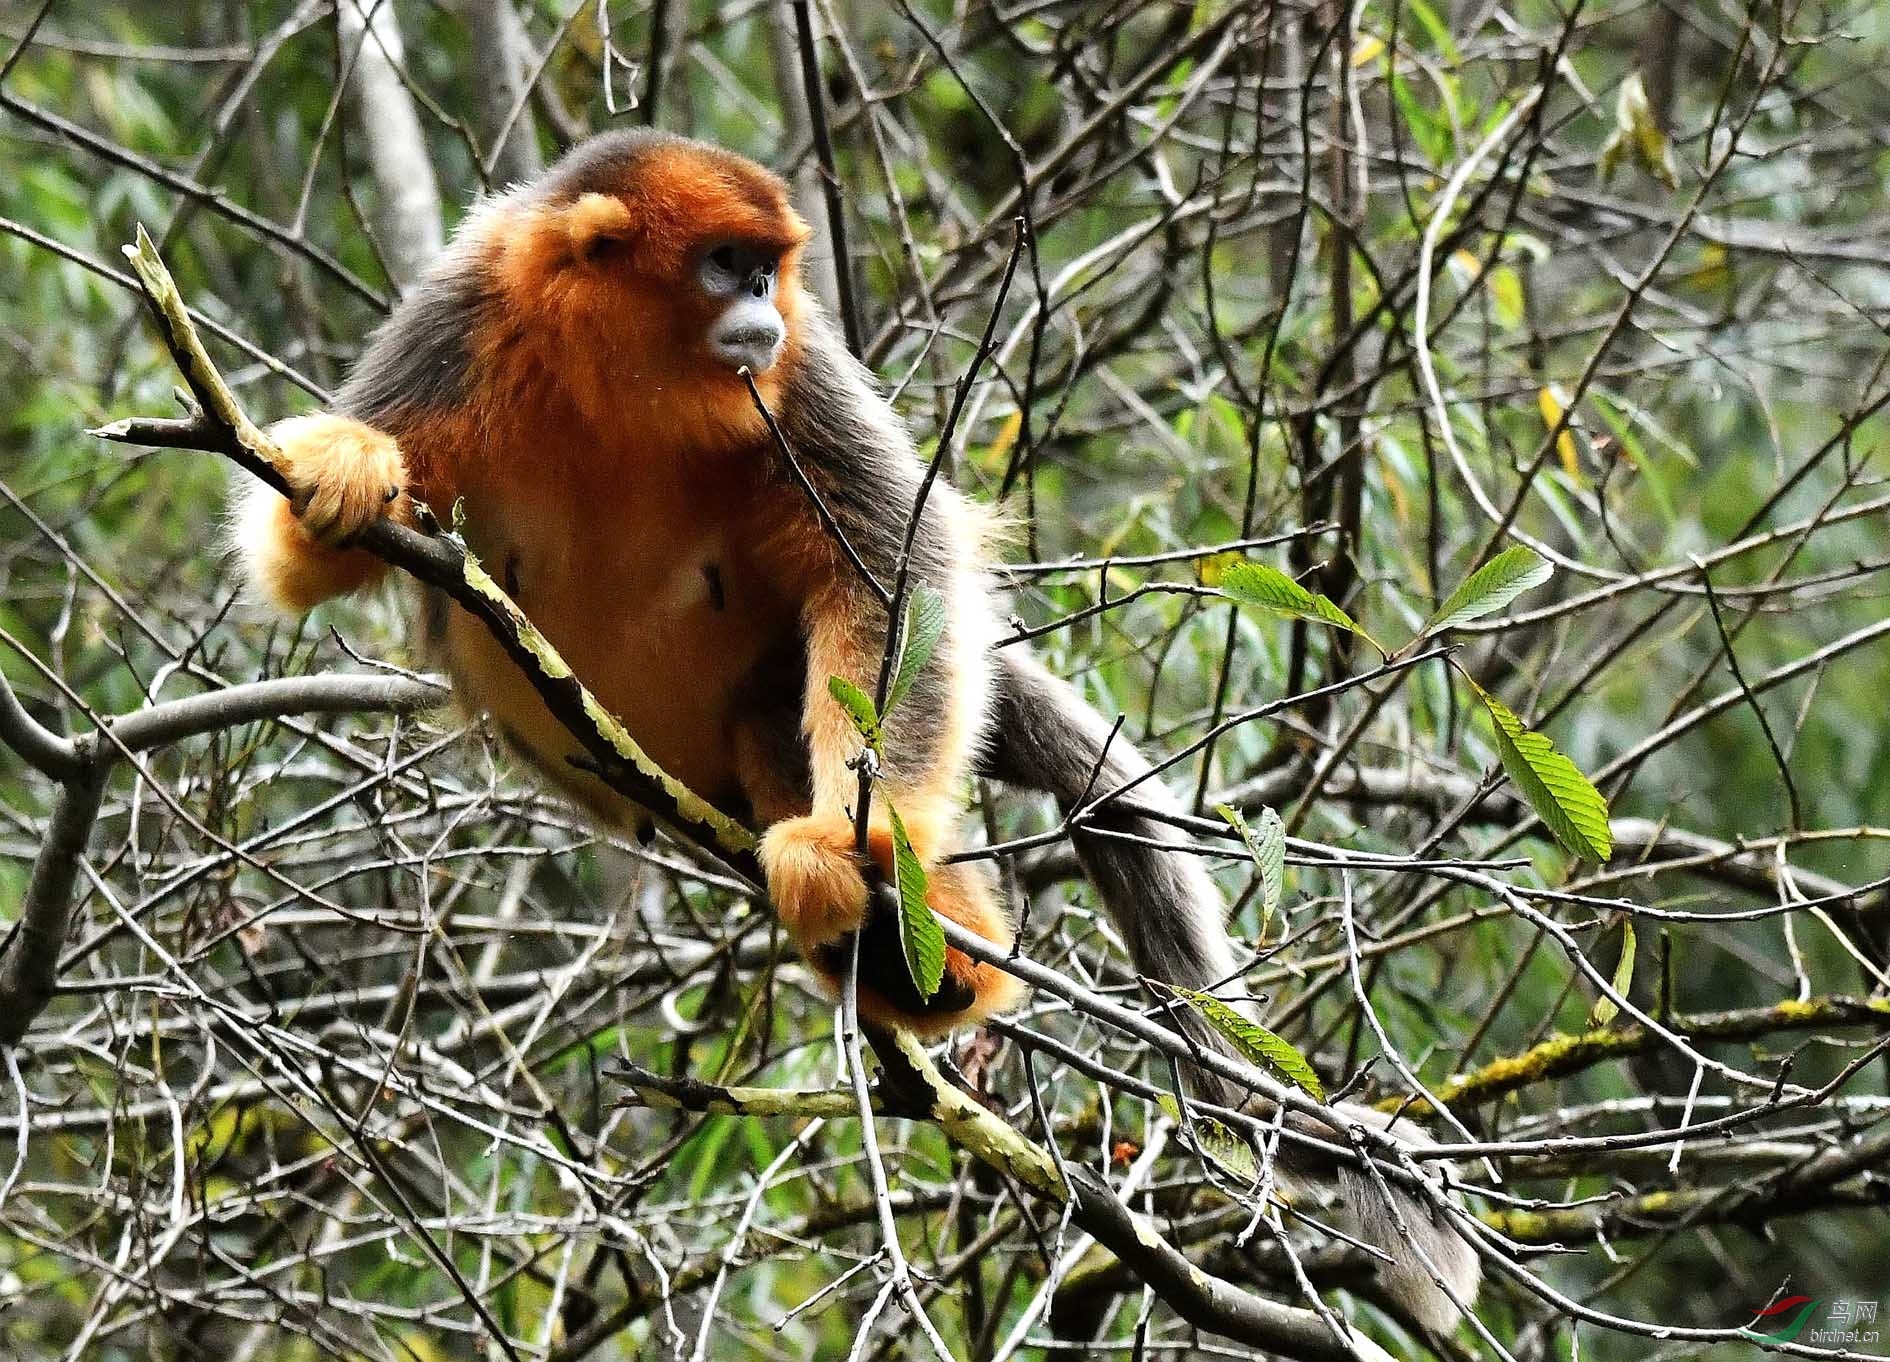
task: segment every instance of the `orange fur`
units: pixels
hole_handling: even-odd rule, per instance
[[[825,689],[830,673],[872,687],[884,625],[833,581],[846,568],[800,504],[765,479],[767,432],[742,378],[712,356],[706,339],[721,306],[693,283],[694,262],[706,242],[737,240],[781,252],[775,301],[788,333],[781,357],[755,384],[777,408],[793,367],[803,362],[796,322],[804,305],[796,267],[808,231],[772,175],[724,153],[677,143],[660,149],[616,192],[488,203],[468,218],[447,267],[478,270],[503,296],[471,337],[468,398],[461,407],[401,409],[385,434],[336,416],[301,417],[277,427],[302,497],[296,514],[279,498],[245,523],[243,537],[252,574],[278,602],[296,609],[361,585],[379,572],[379,563],[337,546],[382,508],[390,475],[446,519],[459,509],[466,543],[657,763],[714,803],[746,803],[769,826],[759,851],[780,918],[803,952],[858,929],[868,900],[851,824],[860,738]],[[648,816],[567,760],[576,746],[482,625],[453,609],[433,639],[467,708],[484,714],[565,793],[604,821],[624,827]],[[952,848],[971,729],[955,707],[945,754],[925,771],[886,783],[923,861],[934,868],[934,906],[992,941],[1007,945],[1011,931],[980,874],[933,863]],[[745,719],[758,666],[806,638],[808,686],[803,714],[813,791],[782,775]],[[976,987],[979,1002],[960,1019],[989,1015],[1016,997],[1006,975],[951,953],[947,969]],[[891,872],[890,831],[875,823],[871,849],[884,874]],[[862,1009],[883,1021],[898,1019],[865,989]],[[929,1018],[914,1024],[933,1030],[953,1019]]]
[[[832,816],[808,815],[778,821],[766,831],[758,848],[773,902],[782,922],[804,954],[815,946],[829,943],[861,927],[868,902],[868,889],[857,852],[853,825],[846,819]]]

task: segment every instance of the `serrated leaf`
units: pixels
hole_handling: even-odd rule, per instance
[[[946,625],[946,607],[942,594],[927,585],[919,585],[910,593],[904,614],[901,649],[893,679],[888,689],[884,715],[890,715],[932,657]]]
[[[943,979],[946,946],[942,929],[927,904],[927,875],[912,845],[898,811],[888,803],[888,813],[893,833],[894,877],[899,903],[900,941],[910,975],[920,996],[928,999],[938,992]]]
[[[1223,803],[1216,810],[1236,831],[1245,845],[1260,876],[1262,905],[1260,939],[1265,941],[1272,917],[1279,907],[1283,895],[1285,863],[1285,829],[1279,814],[1270,807],[1263,808],[1257,829],[1248,822],[1239,810]]]
[[[1219,589],[1222,595],[1239,603],[1346,630],[1363,639],[1382,652],[1375,640],[1343,610],[1324,595],[1310,591],[1279,570],[1258,562],[1243,561],[1230,564],[1224,569]]]
[[[1211,995],[1162,983],[1162,988],[1188,1003],[1246,1059],[1298,1087],[1320,1102],[1326,1101],[1323,1086],[1316,1072],[1301,1053],[1287,1041]]]
[[[857,730],[868,746],[878,751],[881,739],[880,720],[872,699],[853,683],[838,675],[830,675],[828,683],[829,695],[845,709]]]
[[[1472,680],[1470,684],[1491,714],[1503,769],[1550,831],[1571,853],[1600,864],[1608,861],[1613,853],[1607,801],[1570,759],[1556,750],[1548,738],[1529,729],[1502,703]]]
[[[1231,1176],[1249,1185],[1259,1181],[1259,1167],[1251,1145],[1225,1124],[1205,1114],[1191,1112],[1185,1121],[1178,1100],[1169,1093],[1159,1093],[1156,1099],[1161,1110],[1185,1129],[1191,1129],[1199,1152]]]
[[[1637,941],[1632,919],[1624,919],[1621,952],[1611,983],[1614,993],[1624,998],[1628,996],[1635,970]],[[1597,998],[1590,1012],[1591,1027],[1604,1027],[1610,1024],[1619,1013],[1619,1007],[1611,997],[1604,995]]]
[[[1195,567],[1197,580],[1205,586],[1217,588],[1221,585],[1227,569],[1232,565],[1245,561],[1237,550],[1226,550],[1219,553],[1208,555],[1196,561]]]
[[[1552,566],[1525,545],[1515,545],[1497,554],[1468,577],[1439,608],[1421,632],[1426,636],[1449,629],[1504,608],[1524,593],[1546,582],[1552,574]]]

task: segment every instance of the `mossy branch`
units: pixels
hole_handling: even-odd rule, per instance
[[[1132,1210],[1088,1167],[1069,1166],[1067,1178],[1050,1152],[997,1117],[944,1077],[915,1038],[905,1033],[881,1033],[873,1039],[887,1071],[875,1096],[875,1108],[886,1115],[935,1122],[953,1142],[987,1165],[1058,1205],[1069,1203],[1071,1221],[1094,1238],[1184,1318],[1204,1329],[1296,1359],[1388,1362],[1388,1355],[1363,1335],[1350,1330],[1340,1339],[1317,1313],[1258,1296],[1202,1269],[1183,1254],[1159,1228]],[[729,1087],[664,1077],[633,1067],[625,1072],[639,1101],[696,1111],[756,1116],[777,1114],[838,1116],[857,1114],[851,1096],[836,1090],[831,1108],[821,1093],[792,1089],[770,1095],[766,1089]]]
[[[1557,1035],[1516,1055],[1502,1057],[1436,1088],[1438,1099],[1449,1105],[1479,1104],[1539,1082],[1563,1077],[1615,1058],[1652,1052],[1664,1042],[1641,1024],[1604,1026],[1579,1033]],[[1665,1019],[1671,1030],[1694,1041],[1731,1041],[1756,1039],[1771,1033],[1860,1025],[1890,1028],[1890,999],[1826,996],[1803,1000],[1786,1000],[1771,1006],[1709,1013],[1674,1015]],[[1394,1096],[1377,1103],[1379,1109],[1420,1118],[1435,1114],[1429,1100],[1409,1101]]]

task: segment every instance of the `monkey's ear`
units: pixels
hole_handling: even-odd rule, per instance
[[[574,259],[583,262],[593,261],[610,250],[630,243],[638,233],[631,213],[621,200],[611,195],[592,192],[584,194],[564,210],[562,217]]]

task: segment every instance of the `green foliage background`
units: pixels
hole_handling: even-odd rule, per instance
[[[985,321],[1009,244],[1017,152],[1034,168],[1035,243],[999,329],[1006,346],[970,405],[954,475],[1013,519],[1012,560],[1157,554],[1346,519],[1346,478],[1357,468],[1356,533],[1258,549],[1395,647],[1503,540],[1447,455],[1414,355],[1429,344],[1465,463],[1518,530],[1583,565],[1462,636],[1461,665],[1592,775],[1633,829],[1606,873],[1576,865],[1499,789],[1462,820],[1447,815],[1499,762],[1486,714],[1442,665],[1237,728],[1170,777],[1221,798],[1258,779],[1300,835],[1363,852],[1527,859],[1508,880],[1698,917],[1639,921],[1633,999],[1690,1013],[1873,990],[1870,975],[1807,913],[1714,922],[1795,892],[1780,866],[1857,890],[1831,908],[1881,964],[1890,816],[1884,637],[1890,539],[1880,498],[1890,329],[1890,20],[1880,5],[1690,5],[1663,46],[1660,6],[1362,2],[1341,27],[1324,7],[1300,21],[1305,86],[1279,66],[1286,10],[1218,4],[919,7],[842,3],[823,61],[870,357],[922,439],[933,436]],[[350,749],[268,724],[153,756],[146,782],[122,777],[92,850],[97,874],[217,1001],[255,1007],[364,1067],[309,1077],[335,1104],[219,1086],[268,1072],[89,891],[71,941],[109,934],[20,1053],[37,1101],[103,1115],[36,1134],[0,1221],[0,1353],[59,1357],[97,1315],[86,1356],[493,1356],[390,1189],[344,1150],[378,1064],[447,1073],[387,1040],[441,1051],[492,1094],[481,1128],[459,1092],[389,1139],[419,1214],[511,1333],[555,1355],[592,1320],[629,1315],[596,1356],[668,1355],[649,1264],[712,1272],[739,1208],[796,1123],[612,1112],[601,1060],[773,1085],[832,1083],[827,1007],[774,948],[766,922],[703,875],[604,846],[449,717],[326,724]],[[176,374],[121,277],[117,249],[144,222],[200,312],[282,363],[215,346],[258,421],[308,409],[334,387],[392,295],[359,125],[334,103],[336,25],[324,5],[58,4],[0,86],[0,665],[42,720],[68,728],[206,685],[408,657],[391,596],[286,623],[241,600],[219,545],[227,471],[212,455],[120,449],[84,432],[120,415],[169,413]],[[1368,669],[1376,658],[1337,633],[1229,608],[1209,591],[1221,559],[1019,578],[1014,610],[1037,627],[1152,581],[1168,585],[1046,634],[1043,657],[1154,751],[1177,750],[1229,715]],[[1478,892],[1407,872],[1356,878],[1367,934],[1461,920],[1372,962],[1372,1002],[1427,1085],[1587,1024],[1596,993],[1555,944]],[[1880,1299],[1883,1168],[1861,1169],[1858,1205],[1767,1211],[1529,1261],[1565,1291],[1644,1324],[1734,1328],[1775,1293]],[[856,1129],[832,1122],[763,1200],[759,1220],[802,1236],[763,1244],[730,1281],[710,1356],[843,1356],[870,1298],[870,1273],[775,1335],[773,1321],[875,1248]],[[1036,1244],[1012,1204],[930,1128],[886,1129],[914,1250],[954,1270],[935,1317],[969,1356],[1041,1283]],[[810,154],[783,118],[773,6],[673,4],[657,122],[794,171]],[[1286,938],[1261,942],[1251,868],[1230,851],[1220,863],[1273,1025],[1335,1086],[1376,1048],[1344,981],[1302,998],[1307,962],[1339,948],[1333,871],[1289,871]],[[477,192],[481,62],[453,5],[398,6],[449,226]],[[1490,1132],[1587,1105],[1687,1096],[1692,1065],[1660,1050],[1530,1087],[1463,1116]],[[580,127],[642,120],[606,111],[596,7],[538,4],[526,16],[555,106]],[[1086,888],[1055,860],[1024,868],[1037,959],[1122,985]],[[1540,117],[1469,181],[1432,283],[1430,335],[1416,331],[1411,270],[1451,173],[1547,71]],[[1070,1155],[1094,1160],[1161,1117],[1152,1105],[1070,1078],[1048,1092]],[[1829,1080],[1882,1029],[1771,1034],[1706,1049],[1756,1073]],[[0,755],[0,923],[15,913],[51,799],[45,780]],[[1742,1175],[1690,1146],[1679,1171],[1604,1162],[1510,1188],[1557,1201]],[[1674,188],[1637,157],[1600,176],[1625,77],[1672,81],[1655,140],[1676,157]],[[178,1155],[193,1202],[233,1198],[139,1276],[174,1293],[106,1297],[122,1244],[143,1264]],[[1573,1356],[1568,1321],[1500,1282],[1485,1315],[1518,1356]],[[1406,797],[1295,796],[1340,733],[1354,766],[1413,778]],[[205,829],[233,842],[261,836],[272,864],[369,918],[367,927],[298,903],[252,867],[220,861]],[[611,3],[619,101],[649,78],[650,8]],[[1746,1345],[1669,1343],[1583,1325],[1582,1357],[1726,1356]],[[1541,902],[1611,974],[1623,932],[1599,904]],[[652,938],[727,947],[673,981],[645,973]],[[1850,1128],[1884,1120],[1881,1060],[1850,1080]],[[1729,687],[1736,700],[1617,771],[1622,754]],[[1014,1046],[990,1080],[1019,1126],[1034,1130]],[[1144,1059],[1049,1011],[1031,1020],[1134,1068]],[[234,219],[234,204],[329,254],[332,269]],[[1738,687],[1830,647],[1831,656],[1747,703]],[[543,975],[571,990],[553,1009],[507,1014]],[[1135,1293],[1100,1308],[1118,1344],[1134,1335]],[[481,951],[514,992],[468,1001]],[[0,4],[0,51],[26,32],[35,7]],[[275,1263],[280,1291],[246,1295],[237,1266]],[[414,781],[377,780],[374,765],[427,751]],[[1044,811],[1006,801],[994,827],[1045,827]],[[1126,119],[1096,110],[1150,64]],[[1543,393],[1573,412],[1569,439],[1550,442]],[[385,995],[300,1010],[298,1000],[372,985]],[[174,1091],[188,1126],[132,1108]],[[527,113],[548,155],[561,135],[538,102]],[[266,36],[282,41],[250,84],[247,55]],[[1734,845],[1686,864],[1686,835]],[[878,143],[861,121],[860,79],[874,92]],[[1581,1131],[1640,1128],[1626,1106]],[[1709,1074],[1701,1096],[1755,1101]],[[958,1262],[995,1225],[997,1252]],[[323,1292],[355,1304],[322,1324]]]

